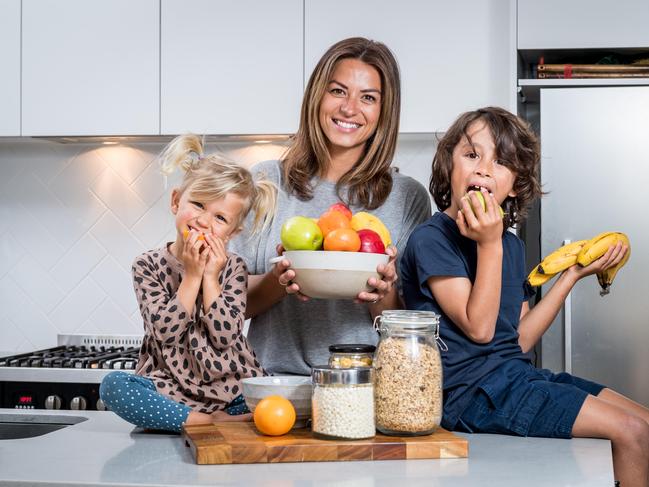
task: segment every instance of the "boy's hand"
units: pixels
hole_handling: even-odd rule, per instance
[[[209,254],[210,248],[201,240],[199,240],[200,233],[192,229],[184,242],[181,253],[181,260],[185,269],[185,277],[201,279],[203,275]]]
[[[467,198],[462,198],[460,211],[458,213],[456,220],[459,230],[462,235],[475,241],[480,245],[490,244],[501,240],[503,232],[503,220],[498,209],[498,205],[493,195],[484,189],[480,189],[485,200],[486,207],[486,211],[483,209],[482,204],[473,191],[470,191]]]
[[[607,252],[601,257],[587,266],[583,267],[577,264],[573,265],[564,272],[572,276],[577,280],[590,275],[596,274],[605,270],[613,267],[621,261],[628,250],[628,246],[619,241],[615,246],[610,246]]]

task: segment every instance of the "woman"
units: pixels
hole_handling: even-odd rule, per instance
[[[308,375],[313,365],[327,363],[328,345],[335,343],[376,343],[377,335],[372,326],[373,318],[385,309],[402,308],[402,303],[395,284],[397,277],[397,254],[404,248],[411,230],[430,216],[430,202],[425,188],[411,178],[399,174],[390,168],[397,141],[400,107],[400,82],[397,62],[386,45],[362,38],[351,38],[336,43],[322,57],[312,73],[304,95],[299,129],[286,153],[280,161],[268,161],[254,166],[253,171],[279,185],[278,211],[269,229],[261,235],[252,239],[243,234],[232,243],[231,250],[245,259],[250,274],[247,316],[252,318],[248,338],[261,363],[269,372]],[[311,300],[300,294],[298,285],[290,281],[296,276],[287,258],[272,268],[267,262],[283,250],[279,244],[281,224],[289,217],[298,215],[317,217],[331,205],[341,200],[353,211],[368,211],[380,218],[390,230],[394,245],[388,249],[390,261],[377,269],[382,278],[368,281],[375,291],[360,293],[356,300]]]

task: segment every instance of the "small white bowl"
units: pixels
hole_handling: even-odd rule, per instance
[[[362,291],[373,291],[367,284],[369,277],[381,278],[376,269],[379,264],[386,264],[390,257],[386,254],[359,252],[331,251],[287,251],[283,254],[291,263],[291,267],[296,273],[294,280],[300,288],[301,293],[312,298],[331,299],[353,299]],[[276,262],[282,258],[274,258],[271,262]]]
[[[253,413],[256,406],[263,398],[273,395],[278,395],[290,400],[296,411],[296,420],[294,428],[299,428],[306,427],[308,421],[311,417],[311,399],[312,389],[311,378],[307,376],[267,376],[265,377],[255,377],[242,379],[242,383],[243,395],[247,406]]]

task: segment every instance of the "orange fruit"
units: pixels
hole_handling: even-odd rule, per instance
[[[361,244],[361,240],[357,232],[350,228],[340,228],[332,231],[324,238],[324,250],[329,251],[350,251],[354,252],[359,251]]]
[[[351,228],[351,224],[345,213],[335,210],[328,210],[319,217],[318,224],[322,232],[325,237],[333,230],[344,228],[348,229]]]
[[[188,237],[190,232],[189,229],[184,229],[182,233],[183,233],[183,238],[186,240]],[[198,239],[199,240],[205,240],[205,238],[204,234],[199,234]]]
[[[296,412],[291,402],[282,396],[276,395],[266,397],[259,402],[255,408],[253,418],[255,425],[260,432],[266,435],[277,436],[287,433],[294,425],[296,418]]]

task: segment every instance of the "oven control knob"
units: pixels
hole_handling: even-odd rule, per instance
[[[105,404],[102,399],[98,399],[96,403],[96,409],[99,411],[106,411],[107,409]]]
[[[85,410],[87,407],[87,403],[86,399],[82,396],[77,396],[73,397],[70,403],[70,409],[75,410]]]
[[[61,409],[62,403],[62,402],[61,398],[57,395],[49,395],[45,400],[45,407],[46,409],[55,410]]]

